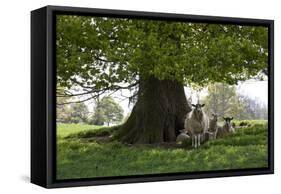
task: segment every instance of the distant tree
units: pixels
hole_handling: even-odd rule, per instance
[[[103,108],[102,110],[102,106],[100,104],[99,98],[96,103],[95,110],[94,108],[94,113],[91,120],[91,124],[98,125],[104,125],[105,121],[106,121],[106,117]]]
[[[118,123],[122,121],[123,117],[123,111],[122,107],[117,104],[112,97],[108,96],[104,96],[97,104],[94,112],[93,119],[93,123],[98,125],[102,125],[106,122],[108,126],[111,123]]]
[[[245,104],[241,101],[240,100],[237,94],[237,92],[235,96],[232,101],[231,103],[230,101],[229,107],[228,114],[232,116],[236,119],[241,120],[247,119],[248,115],[248,113],[245,107]]]
[[[243,103],[248,114],[247,115],[247,119],[267,119],[268,117],[268,113],[267,106],[261,103],[256,100],[244,95],[240,95],[239,98],[242,103]]]
[[[67,103],[67,98],[65,97],[63,98],[57,98],[57,104],[56,108],[57,106],[56,113],[56,120],[59,122],[67,123],[68,121],[69,115],[68,117],[69,112],[69,108],[67,104],[64,103]]]
[[[69,111],[68,117],[68,121],[70,121],[72,123],[78,123],[80,122],[87,123],[88,115],[88,111],[89,113],[87,106],[83,103],[71,103],[70,105],[69,103],[69,108],[68,113]]]
[[[244,105],[239,99],[235,86],[231,86],[226,84],[220,83],[216,83],[218,84],[213,84],[208,86],[208,94],[205,98],[204,101],[206,105],[206,111],[210,113],[213,112],[218,114],[222,116],[226,116],[227,115],[235,117],[237,119],[241,119],[245,118],[247,113]]]
[[[85,123],[89,122],[87,121],[89,112],[87,107],[83,102],[77,103],[70,103],[68,102],[74,99],[70,98],[62,97],[64,98],[57,98],[57,121],[67,123],[77,123],[81,122]]]

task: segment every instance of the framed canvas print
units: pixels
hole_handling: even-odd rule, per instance
[[[272,174],[273,170],[273,40],[273,20],[250,19],[129,11],[50,6],[31,11],[31,182],[47,188],[107,184],[219,177],[247,175]]]

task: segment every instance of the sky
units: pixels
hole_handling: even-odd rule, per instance
[[[246,80],[248,81],[241,82],[240,81],[236,87],[238,94],[248,96],[258,102],[266,105],[268,101],[268,81],[262,81],[250,80]],[[197,103],[197,101],[198,99],[196,90],[192,90],[191,88],[185,87],[185,90],[186,96],[190,96],[190,93],[193,93],[192,98],[192,103]],[[200,99],[199,100],[203,99],[204,97],[208,95],[207,88],[203,88],[201,92],[198,92],[199,97]]]
[[[238,94],[246,95],[247,96],[262,104],[267,105],[268,101],[268,81],[267,81],[248,80],[243,82],[239,82],[237,86],[236,87]],[[127,96],[129,96],[129,92],[123,90],[121,96],[121,92],[117,92],[113,95],[112,96],[117,103],[123,108],[124,112],[124,116],[125,116],[130,113],[130,112],[133,107],[131,104],[129,107],[129,100],[122,97],[122,95]],[[208,93],[206,88],[198,92],[187,87],[185,87],[185,93],[188,98],[192,92],[192,103],[197,103],[198,95],[199,95],[200,100],[204,98]],[[95,102],[91,101],[86,102],[86,103],[90,112],[92,112],[94,108],[94,103]]]
[[[246,81],[239,85],[238,85],[237,89],[239,94],[243,94],[248,96],[256,100],[257,101],[266,105],[268,104],[268,81]]]

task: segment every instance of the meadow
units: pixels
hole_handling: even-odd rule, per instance
[[[123,144],[111,138],[115,131],[114,127],[108,128],[91,125],[77,124],[57,124],[57,179],[89,178],[100,177],[153,174],[183,172],[220,170],[234,169],[257,168],[267,167],[268,163],[267,142],[268,132],[267,125],[267,121],[261,120],[255,121],[235,121],[236,130],[236,134],[230,134],[223,138],[208,141],[196,150],[191,148],[190,142],[186,142],[181,145],[176,144],[160,145],[133,145]]]

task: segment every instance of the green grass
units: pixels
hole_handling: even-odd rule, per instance
[[[266,122],[260,122],[251,121],[251,126],[238,129],[236,133],[226,136],[225,138],[209,141],[204,144],[198,149],[191,149],[190,145],[180,148],[166,148],[146,146],[128,146],[115,141],[108,143],[98,143],[95,141],[87,141],[96,136],[106,135],[114,131],[114,128],[101,128],[89,125],[76,125],[58,124],[57,169],[57,179],[83,178],[130,175],[135,175],[164,173],[202,171],[217,170],[250,168],[267,167],[267,131]]]
[[[65,138],[90,138],[100,136],[109,136],[113,134],[117,130],[119,126],[105,127],[90,125],[86,125],[87,126],[88,126],[87,128],[85,127],[84,130],[79,131],[79,130],[74,133],[73,132],[68,134]],[[92,127],[88,127],[90,126]]]
[[[65,124],[59,123],[61,124],[57,124],[57,137],[62,138],[66,137],[72,134],[81,133],[85,131],[95,131],[100,128],[102,127],[93,125],[79,124]]]
[[[236,126],[238,126],[242,124],[243,127],[243,125],[246,126],[244,125],[250,126],[258,124],[262,124],[263,125],[267,124],[267,120],[235,120],[232,122],[234,122]]]

